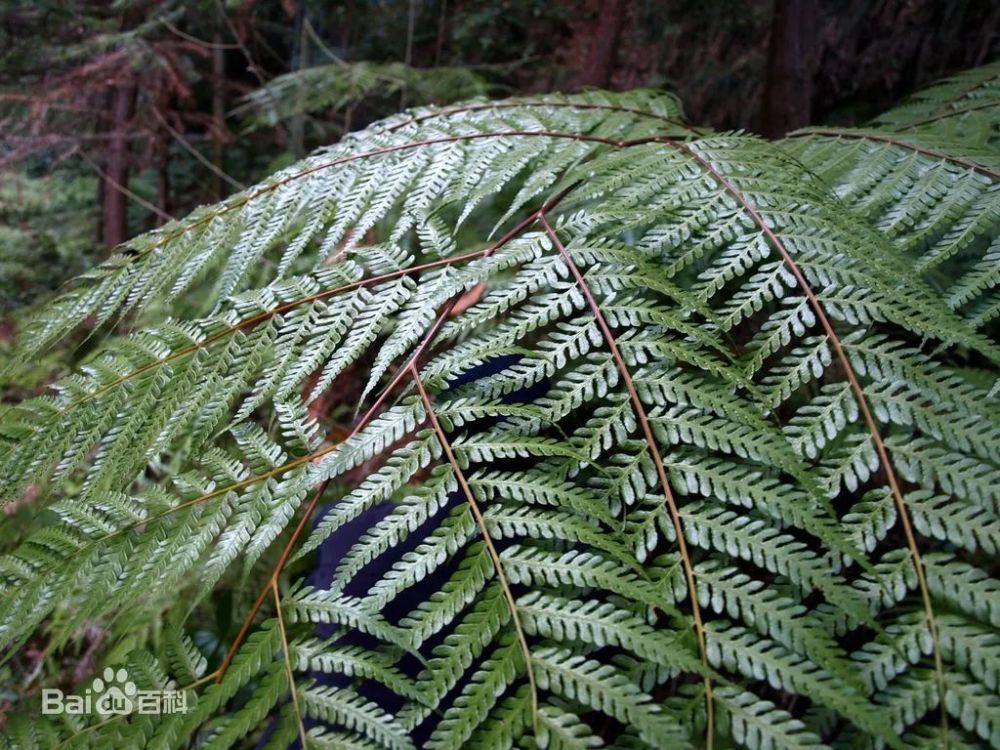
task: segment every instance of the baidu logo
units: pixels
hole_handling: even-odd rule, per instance
[[[116,669],[109,667],[104,670],[102,675],[94,679],[90,687],[84,690],[82,695],[65,694],[61,689],[46,689],[42,691],[42,714],[96,714],[105,718],[118,715],[183,713],[187,711],[187,692],[173,688],[171,683],[163,690],[139,690],[124,668]]]

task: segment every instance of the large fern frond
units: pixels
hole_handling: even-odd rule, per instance
[[[804,131],[776,145],[739,133],[710,133],[685,125],[673,97],[641,90],[415,110],[355,133],[235,197],[131,242],[42,312],[22,343],[23,357],[89,329],[96,351],[48,395],[2,408],[0,454],[7,501],[31,489],[39,498],[3,522],[5,530],[27,518],[29,531],[0,561],[0,635],[9,652],[41,632],[57,650],[87,621],[106,624],[117,659],[155,686],[169,674],[188,690],[187,714],[8,724],[13,747],[32,747],[56,737],[67,747],[284,747],[298,739],[306,747],[592,747],[617,736],[621,747],[924,747],[947,737],[952,746],[997,745],[999,584],[982,560],[998,548],[1000,413],[994,398],[1000,353],[996,335],[997,158],[992,138],[964,140],[927,122],[903,132],[895,114],[858,131]],[[243,621],[213,655],[194,651],[183,625],[223,581],[235,583]],[[935,93],[917,119],[951,110]],[[161,646],[153,624],[165,614],[174,629]],[[301,567],[318,553],[325,562],[304,578]],[[27,695],[17,713],[38,714]]]

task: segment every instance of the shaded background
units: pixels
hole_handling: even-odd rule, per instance
[[[996,59],[1000,4],[981,0],[297,0],[0,0],[0,341],[11,338],[18,314],[130,237],[256,181],[308,151],[406,106],[598,86],[607,88],[664,87],[679,94],[691,122],[720,129],[745,129],[772,136],[812,123],[855,124],[941,76]]]

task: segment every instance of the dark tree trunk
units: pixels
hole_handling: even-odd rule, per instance
[[[127,237],[127,197],[123,190],[127,188],[129,177],[129,128],[135,109],[137,90],[133,83],[124,83],[114,89],[111,100],[112,130],[107,149],[101,190],[102,206],[102,241],[108,247],[114,247],[124,242]]]
[[[223,189],[220,175],[223,171],[225,119],[225,55],[222,45],[222,28],[221,9],[216,12],[215,27],[213,36],[211,89],[212,123],[211,129],[212,163],[216,169],[213,170],[211,186],[213,200],[220,201],[223,196]]]
[[[296,7],[292,52],[289,69],[298,72],[308,67],[308,46],[305,25],[307,21],[306,9],[304,0],[299,0]],[[289,142],[290,150],[298,157],[304,155],[305,114],[296,114],[289,121]],[[297,96],[302,97],[301,88]]]
[[[623,0],[600,0],[597,18],[595,22],[581,80],[583,86],[605,87],[609,85],[614,67],[616,46],[624,18],[626,8]]]
[[[346,8],[344,16],[344,22],[341,29],[341,44],[342,58],[345,60],[351,60],[351,45],[353,34],[353,25],[355,10],[355,4],[353,0],[347,0],[345,4]]]
[[[813,80],[818,60],[818,10],[816,0],[775,0],[768,53],[767,71],[763,97],[760,128],[763,134],[773,138],[782,136],[792,130],[808,125],[811,121]]]
[[[171,134],[164,127],[157,135],[155,146],[155,157],[157,180],[157,208],[163,213],[157,216],[156,225],[161,226],[167,221],[166,216],[170,214],[169,148],[171,141]]]
[[[438,23],[437,35],[435,45],[434,66],[438,68],[441,64],[444,45],[447,33],[448,13],[448,5],[447,0],[441,0],[441,4]]]

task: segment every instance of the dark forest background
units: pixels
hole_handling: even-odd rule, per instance
[[[720,129],[744,129],[772,136],[813,123],[855,124],[935,79],[997,58],[1000,4],[984,0],[260,0],[104,0],[10,0],[0,3],[0,342],[12,338],[18,315],[129,237],[250,184],[315,147],[406,106],[590,87],[663,87],[679,95],[690,121]]]

